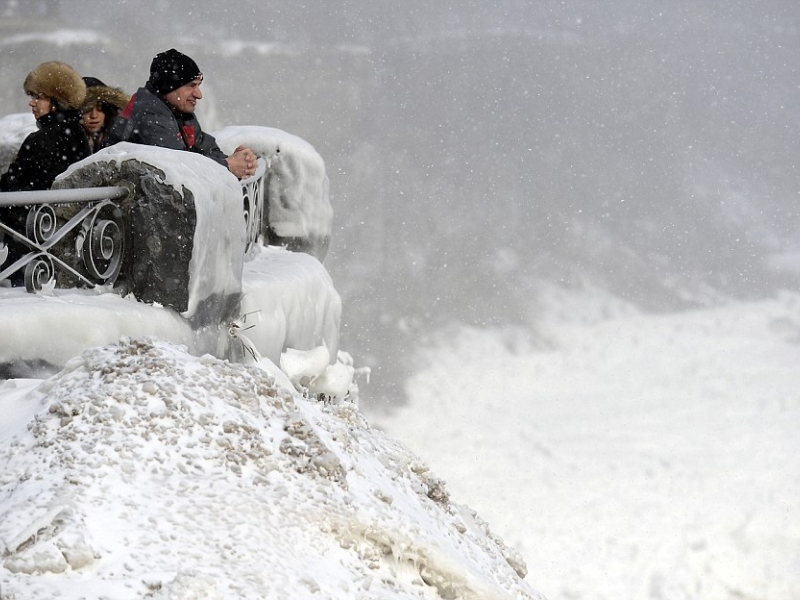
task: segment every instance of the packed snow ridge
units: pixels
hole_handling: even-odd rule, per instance
[[[527,570],[521,557],[502,543],[473,511],[452,501],[445,487],[413,453],[369,425],[358,410],[356,385],[346,401],[322,402],[306,396],[270,361],[249,365],[189,354],[185,347],[164,340],[123,338],[118,344],[89,349],[48,380],[10,380],[0,385],[0,408],[7,417],[0,428],[0,584],[1,600],[74,599],[78,598],[184,600],[364,598],[542,599],[523,579]]]

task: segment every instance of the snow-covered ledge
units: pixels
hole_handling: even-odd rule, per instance
[[[261,186],[269,186],[282,211],[272,208],[270,216],[281,219],[274,227],[265,214],[257,242],[249,247],[244,214],[242,184],[222,166],[197,154],[125,143],[101,151],[73,165],[53,184],[55,190],[123,185],[133,192],[119,206],[126,214],[127,246],[118,288],[50,289],[35,295],[0,284],[0,317],[4,333],[0,343],[0,365],[29,360],[59,365],[89,346],[116,342],[121,335],[153,334],[187,346],[192,353],[207,353],[228,358],[248,352],[277,363],[285,349],[308,350],[324,348],[331,364],[336,361],[342,302],[321,262],[327,248],[332,220],[324,163],[309,144],[294,136],[270,128],[244,127],[221,133],[221,145],[248,143],[268,165]],[[74,304],[76,319],[48,331],[38,340],[36,323],[48,319],[56,304]],[[308,254],[268,245],[272,241]]]

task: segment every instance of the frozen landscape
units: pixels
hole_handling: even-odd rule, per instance
[[[551,600],[800,600],[800,242],[798,211],[800,136],[800,9],[792,2],[505,0],[485,4],[341,0],[269,5],[262,2],[108,3],[101,0],[21,2],[0,0],[0,117],[26,111],[21,82],[35,64],[56,58],[131,92],[143,83],[151,56],[172,45],[193,56],[205,73],[200,119],[206,129],[247,136],[247,126],[276,127],[311,143],[326,163],[335,223],[326,262],[277,248],[259,248],[243,265],[250,304],[235,327],[213,332],[242,351],[232,363],[216,358],[178,314],[102,291],[58,291],[30,296],[0,286],[0,362],[19,369],[0,385],[0,599],[177,600],[247,598],[547,598]],[[31,120],[13,118],[0,129],[0,140],[29,131]]]
[[[787,292],[771,300],[660,316],[625,314],[598,322],[547,328],[547,346],[536,346],[504,333],[470,328],[443,335],[417,356],[420,368],[406,385],[411,402],[376,423],[429,461],[432,471],[445,479],[453,496],[463,499],[490,523],[497,533],[527,559],[530,582],[550,599],[610,600],[619,598],[687,600],[800,599],[800,392],[800,294]]]
[[[247,366],[192,355],[171,343],[144,338],[89,350],[52,379],[11,379],[0,385],[0,461],[0,539],[6,548],[1,568],[2,599],[73,598],[304,598],[537,598],[537,589],[549,598],[798,599],[800,455],[796,432],[800,424],[800,295],[788,292],[770,300],[662,316],[644,315],[623,306],[614,318],[545,327],[546,346],[516,332],[460,328],[445,332],[417,353],[419,369],[406,385],[411,403],[367,419],[359,409],[356,386],[344,402],[324,403],[299,395],[292,384],[325,367],[309,353],[285,352],[279,367],[268,360]],[[60,329],[51,317],[46,325],[52,340]],[[138,319],[134,302],[121,300]],[[34,326],[28,339],[40,339]]]

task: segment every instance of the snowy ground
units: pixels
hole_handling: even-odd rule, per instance
[[[371,419],[426,459],[455,495],[477,510],[506,542],[520,550],[528,562],[530,583],[552,600],[725,599],[798,600],[800,593],[800,296],[786,293],[773,300],[663,316],[630,315],[591,324],[548,328],[549,347],[533,347],[504,333],[466,329],[419,353],[422,367],[406,386],[410,403],[394,414]]]
[[[207,600],[357,598],[372,600],[460,598],[467,600],[536,600],[541,597],[519,577],[526,572],[522,558],[495,538],[474,511],[453,501],[423,461],[369,425],[352,402],[333,404],[305,399],[287,385],[285,376],[273,365],[260,368],[186,354],[186,350],[165,341],[124,340],[118,345],[91,349],[48,381],[8,380],[0,388],[0,600]]]

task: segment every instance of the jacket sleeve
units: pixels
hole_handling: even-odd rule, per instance
[[[227,156],[219,147],[215,138],[211,135],[201,131],[192,150],[210,158],[219,163],[226,168],[228,169]]]
[[[127,141],[133,141],[132,136],[134,127],[132,122],[129,118],[125,118],[121,116],[117,116],[102,143],[102,148],[108,147],[120,142]]]

